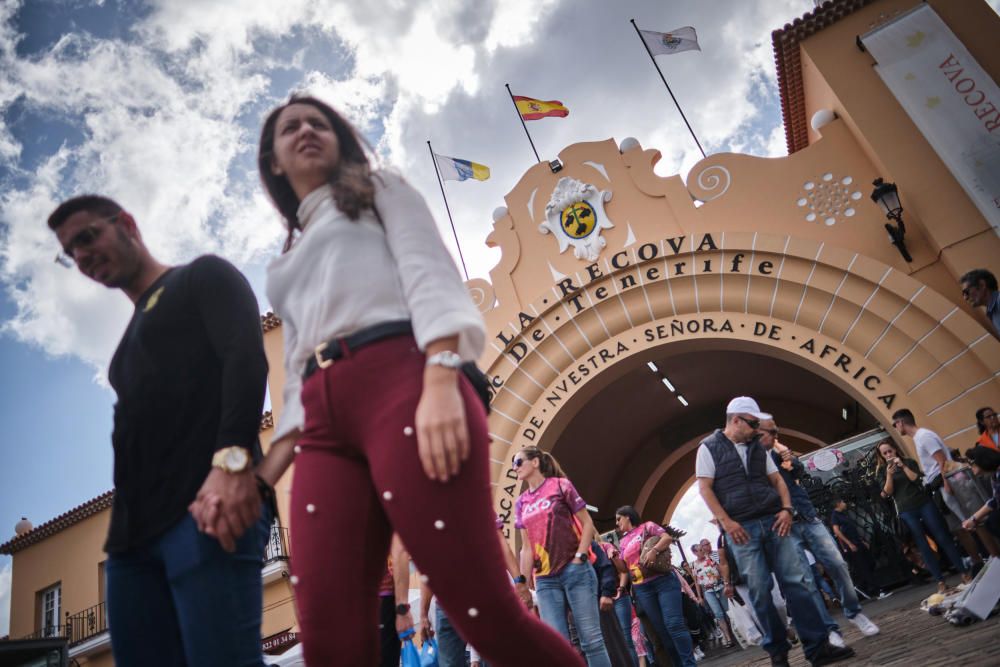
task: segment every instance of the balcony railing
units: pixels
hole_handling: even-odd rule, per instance
[[[27,640],[63,637],[65,634],[65,630],[66,626],[60,625],[53,625],[51,626],[47,626],[32,633],[18,638],[26,641]]]
[[[73,615],[67,613],[65,631],[70,647],[107,631],[108,629],[106,609],[106,603],[102,602],[94,606]]]
[[[264,561],[266,565],[278,561],[285,561],[289,560],[288,537],[288,529],[274,523],[271,528],[269,539],[265,547]]]

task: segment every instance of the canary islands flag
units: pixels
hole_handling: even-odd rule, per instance
[[[516,106],[523,120],[537,120],[546,117],[565,117],[569,114],[569,110],[559,101],[543,101],[532,98],[520,96],[513,96]]]
[[[434,158],[440,173],[442,179],[447,180],[462,181],[472,178],[476,180],[483,181],[487,180],[490,176],[490,170],[487,166],[466,160],[440,155],[435,153]]]

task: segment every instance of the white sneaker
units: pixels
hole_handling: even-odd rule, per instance
[[[880,631],[879,627],[876,625],[862,613],[858,613],[854,618],[847,619],[861,631],[864,636],[872,636],[878,634]]]
[[[846,648],[846,643],[842,636],[839,632],[835,631],[831,631],[828,636],[828,642],[832,645],[839,648]]]
[[[693,656],[696,662],[704,659],[705,655],[703,651],[698,647],[694,647]]]

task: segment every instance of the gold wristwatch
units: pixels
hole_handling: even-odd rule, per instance
[[[237,446],[231,446],[216,451],[212,459],[212,466],[223,470],[229,473],[239,473],[244,471],[251,465],[251,458],[250,453],[246,448]]]

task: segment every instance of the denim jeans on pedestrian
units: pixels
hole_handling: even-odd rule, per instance
[[[631,629],[632,625],[632,602],[630,596],[623,591],[618,598],[614,600],[614,608],[615,614],[624,636],[626,645],[633,665],[638,666],[638,658],[632,637]]]
[[[226,665],[234,667],[260,667],[264,665],[261,646],[262,588],[262,554],[269,535],[271,520],[270,512],[265,510],[261,519],[237,540],[235,553],[224,552],[216,539],[199,532],[192,516],[188,513],[165,533],[147,546],[109,555],[105,565],[107,611],[114,662],[121,667],[174,667],[181,664],[190,667]]]
[[[694,667],[696,662],[693,656],[693,642],[684,617],[682,604],[680,583],[673,571],[634,586],[636,601],[650,620],[661,642],[671,655],[673,662],[680,667]]]
[[[854,617],[862,610],[848,566],[840,552],[829,530],[820,519],[816,518],[810,521],[796,521],[793,525],[793,531],[796,537],[800,539],[804,547],[810,550],[832,580],[837,589],[844,614],[849,619]]]
[[[567,605],[572,612],[580,643],[589,667],[610,667],[611,663],[604,642],[600,626],[598,598],[598,582],[595,570],[589,563],[572,562],[555,574],[536,578],[536,590],[540,615],[543,621],[571,641],[566,617]]]
[[[928,531],[951,562],[954,567],[960,571],[965,571],[965,567],[961,556],[949,531],[942,516],[933,502],[928,501],[919,508],[900,513],[900,517],[908,527],[927,567],[936,581],[943,581],[944,577],[937,557],[931,549],[926,537]]]
[[[467,654],[466,649],[467,642],[455,630],[442,607],[437,606],[435,627],[436,631],[435,635],[438,643],[438,667],[465,667]]]
[[[786,600],[788,611],[800,636],[807,659],[811,659],[827,641],[828,631],[818,612],[814,597],[816,590],[807,564],[801,553],[799,540],[793,535],[781,537],[772,530],[773,516],[740,522],[750,541],[741,545],[729,538],[739,571],[749,590],[750,601],[753,606],[763,634],[763,648],[772,656],[785,655],[790,648],[785,627],[776,610],[772,599],[773,573],[776,577]]]
[[[723,620],[727,618],[728,605],[728,601],[724,594],[724,589],[720,588],[716,589],[712,589],[704,588],[703,592],[705,600],[712,611],[714,617],[719,620]]]

